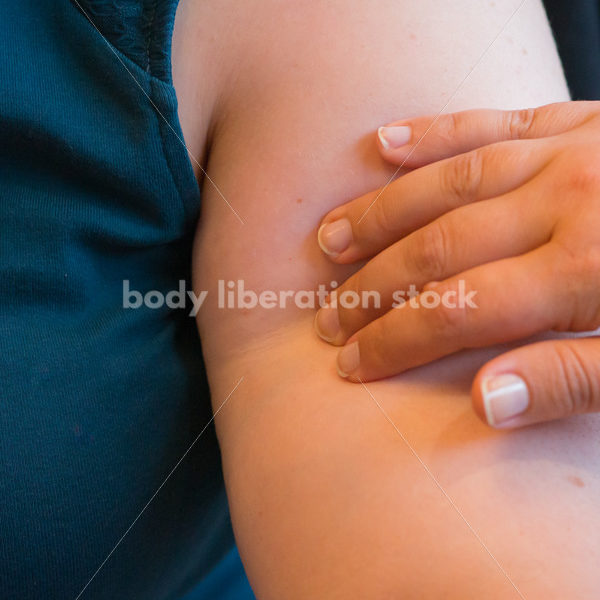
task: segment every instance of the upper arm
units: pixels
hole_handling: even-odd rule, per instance
[[[372,132],[386,121],[441,110],[508,17],[512,7],[485,8],[476,0],[446,4],[430,1],[240,2],[228,0],[217,19],[227,38],[229,63],[208,160],[209,181],[203,182],[203,209],[194,252],[194,287],[210,292],[198,319],[210,382],[235,533],[250,580],[259,598],[389,598],[401,592],[405,598],[513,597],[513,588],[431,477],[433,473],[506,570],[531,597],[583,597],[599,583],[593,566],[574,542],[569,559],[553,557],[568,540],[581,539],[589,529],[592,508],[574,511],[580,489],[564,483],[571,471],[584,475],[589,490],[598,493],[600,483],[589,438],[568,439],[584,428],[598,427],[592,418],[506,437],[485,429],[469,411],[469,380],[484,354],[460,355],[365,389],[339,380],[334,369],[335,350],[315,338],[311,325],[314,312],[296,307],[241,310],[218,307],[218,281],[241,281],[250,291],[313,290],[320,283],[343,280],[350,272],[327,261],[316,245],[316,228],[321,217],[334,206],[385,183],[394,171],[377,156]],[[508,108],[564,100],[568,96],[540,3],[530,2],[458,93],[447,110],[482,106]],[[572,537],[544,525],[559,509],[570,522]],[[551,582],[532,578],[553,567],[555,578]],[[428,473],[399,434],[411,445],[432,472]],[[552,492],[552,507],[535,503]],[[241,383],[221,409],[221,404],[242,377]],[[572,454],[567,461],[561,448],[568,444]],[[396,431],[377,404],[397,426]]]
[[[250,1],[229,0],[222,4],[220,21],[205,24],[205,32],[224,30],[227,58],[217,61],[224,73],[207,167],[210,180],[204,179],[202,212],[196,255],[200,283],[214,284],[214,279],[244,279],[251,288],[311,289],[317,282],[343,278],[350,271],[330,264],[315,244],[314,230],[329,209],[386,183],[397,168],[384,163],[376,151],[374,131],[385,122],[418,115],[480,107],[517,108],[567,100],[568,93],[552,37],[539,0],[527,1],[498,39],[494,40],[521,0],[503,3],[463,0],[444,9],[437,0],[394,0],[311,2]],[[227,319],[206,319],[210,324],[208,347],[227,353],[230,339],[243,343],[237,322],[262,324],[243,328],[251,338],[303,317],[291,312],[255,311],[247,317],[228,313]]]

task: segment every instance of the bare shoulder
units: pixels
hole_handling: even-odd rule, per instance
[[[216,130],[221,124],[225,130],[235,127],[239,118],[251,119],[268,113],[270,121],[303,114],[339,121],[352,116],[358,107],[371,107],[369,126],[383,119],[433,112],[452,99],[449,108],[482,105],[504,107],[541,104],[550,99],[566,99],[567,94],[541,0],[523,3],[519,0],[483,3],[478,0],[461,0],[445,6],[434,0],[345,0],[293,2],[289,0],[180,0],[173,39],[173,75],[179,99],[179,110],[185,138],[194,154],[205,159]],[[471,80],[453,95],[467,74]],[[365,123],[357,124],[355,132],[365,132]],[[494,95],[485,92],[493,86]]]

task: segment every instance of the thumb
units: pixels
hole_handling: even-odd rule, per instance
[[[498,429],[509,429],[562,418],[581,413],[600,412],[600,338],[592,338],[545,341],[511,351],[489,362],[478,372],[473,383],[472,394],[474,410],[483,421]]]

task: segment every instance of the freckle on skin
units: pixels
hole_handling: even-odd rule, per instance
[[[296,200],[297,204],[301,204],[303,201],[303,199],[301,198],[299,198]]]
[[[585,487],[585,483],[584,482],[581,478],[574,475],[572,475],[568,477],[569,482],[573,484],[575,486],[580,488]]]

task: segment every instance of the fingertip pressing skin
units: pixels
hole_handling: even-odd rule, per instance
[[[333,211],[333,214],[327,216],[319,228],[317,236],[319,246],[323,252],[333,260],[337,259],[350,248],[354,241],[354,234],[351,222],[348,218],[342,215],[334,216],[337,211]],[[390,126],[379,127],[377,134],[380,142],[384,150],[392,150],[400,148],[408,144],[412,136],[412,128],[407,125],[396,126],[391,124]]]
[[[354,373],[356,372],[360,365],[360,353],[358,341],[351,341],[345,345],[338,354],[337,361],[337,370],[340,377],[347,379]]]
[[[331,344],[335,344],[339,337],[341,332],[341,329],[339,319],[338,309],[330,304],[327,304],[317,312],[314,322],[314,327],[320,338]]]
[[[337,257],[346,250],[351,244],[353,240],[353,234],[351,222],[346,218],[341,218],[331,222],[325,223],[318,229],[318,242],[320,247],[324,253],[333,258]]]

